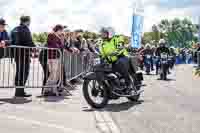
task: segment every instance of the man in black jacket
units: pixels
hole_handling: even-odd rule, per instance
[[[30,68],[30,64],[31,60],[30,57],[31,53],[31,49],[27,48],[28,47],[35,47],[34,42],[33,44],[31,33],[29,29],[30,21],[30,17],[28,16],[22,16],[20,19],[20,25],[13,29],[11,33],[11,35],[12,45],[21,46],[27,47],[25,48],[17,48],[13,49],[14,57],[16,64],[16,68],[15,83],[16,89],[15,96],[18,97],[30,97],[31,95],[26,94],[24,90],[24,85],[25,85],[28,78]]]

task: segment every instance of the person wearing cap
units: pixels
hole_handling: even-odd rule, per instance
[[[7,25],[5,20],[1,18],[0,21],[0,46],[1,48],[6,46],[6,42],[10,39],[9,38],[8,34],[5,28],[6,24]]]
[[[17,97],[30,97],[31,95],[26,94],[24,90],[24,87],[28,78],[30,68],[31,58],[30,60],[31,51],[30,49],[24,48],[17,48],[15,49],[14,50],[14,59],[16,63],[16,69],[15,84],[16,88],[15,95]],[[32,36],[29,28],[31,21],[30,17],[28,16],[21,16],[20,19],[20,25],[14,28],[11,32],[11,41],[12,45],[26,47],[35,47],[35,45],[33,42]]]

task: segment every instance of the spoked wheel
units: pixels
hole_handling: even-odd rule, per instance
[[[90,106],[94,108],[101,108],[105,107],[108,103],[109,99],[109,93],[108,89],[107,89],[102,86],[100,86],[96,80],[85,80],[83,86],[83,94],[85,99]]]
[[[138,94],[133,96],[127,97],[127,99],[131,101],[136,102],[139,100],[140,96],[141,93]],[[141,88],[141,86],[139,86],[136,84],[134,83],[136,83],[136,79],[135,79],[131,76],[130,76],[133,83],[134,87],[136,90],[137,91],[139,91]]]

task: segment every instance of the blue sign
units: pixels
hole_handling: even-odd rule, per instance
[[[133,16],[132,27],[132,47],[135,48],[140,48],[141,46],[141,37],[143,26],[143,16],[135,15]]]

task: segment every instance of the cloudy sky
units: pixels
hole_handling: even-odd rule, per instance
[[[32,16],[32,20],[31,29],[35,32],[46,31],[50,31],[53,26],[58,23],[68,25],[70,29],[74,29],[79,28],[91,30],[96,31],[102,26],[110,26],[114,27],[117,32],[123,33],[128,35],[131,31],[131,17],[133,12],[132,7],[134,0],[0,0],[0,16],[6,18],[9,25],[8,28],[12,28],[19,23],[19,16],[23,14]],[[197,19],[200,12],[200,0],[143,0],[144,11],[144,31],[149,31],[152,24],[157,23],[163,18],[168,18],[170,19],[176,17],[188,17],[197,23]]]

